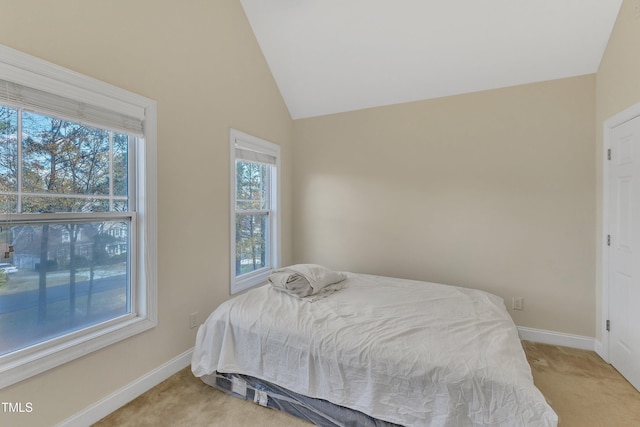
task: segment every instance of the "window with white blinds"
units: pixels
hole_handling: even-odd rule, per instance
[[[157,324],[156,163],[156,103],[152,100],[0,45],[0,388],[4,387],[153,327]]]
[[[231,207],[231,292],[234,293],[265,282],[272,269],[277,267],[279,262],[278,207],[278,176],[280,151],[277,145],[253,136],[231,129]]]

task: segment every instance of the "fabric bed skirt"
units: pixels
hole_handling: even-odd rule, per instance
[[[288,390],[271,383],[253,377],[237,374],[216,373],[215,375],[206,375],[201,378],[205,383],[235,397],[241,398],[274,409],[280,410],[320,426],[333,427],[399,427],[399,425],[376,419],[365,414],[321,399],[310,398]]]

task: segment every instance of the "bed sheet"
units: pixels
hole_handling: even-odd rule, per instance
[[[499,297],[482,291],[431,283],[351,273],[347,273],[343,289],[315,302],[305,301],[264,286],[228,300],[215,310],[198,331],[191,369],[196,376],[210,375],[216,372],[236,373],[253,376],[306,396],[322,399],[356,410],[385,421],[408,426],[556,426],[558,418],[533,383],[533,379],[514,324]]]

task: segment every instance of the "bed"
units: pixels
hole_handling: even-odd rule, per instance
[[[248,291],[221,304],[198,330],[192,362],[192,373],[207,383],[237,396],[286,411],[319,425],[426,426],[546,426],[557,426],[557,416],[536,387],[514,324],[499,297],[482,291],[433,283],[353,273],[339,273],[340,280],[301,296],[273,283]]]

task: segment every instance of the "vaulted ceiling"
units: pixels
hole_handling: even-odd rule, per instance
[[[588,74],[596,72],[621,5],[621,0],[240,0],[292,118],[296,119],[419,100]]]

